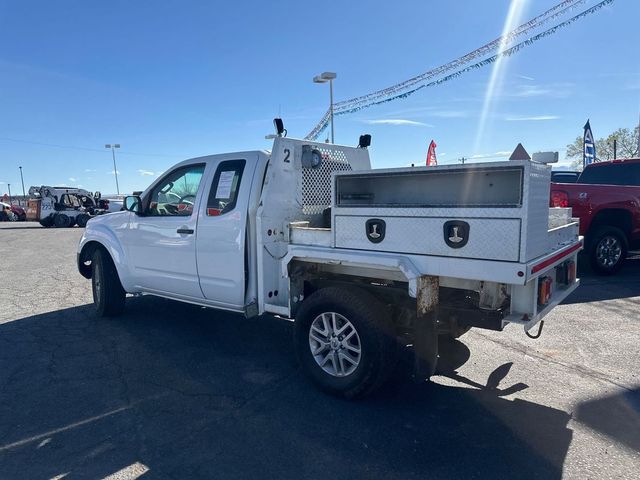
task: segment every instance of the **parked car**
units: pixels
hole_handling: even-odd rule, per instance
[[[576,183],[581,172],[577,171],[551,171],[551,182],[556,183]]]
[[[0,206],[2,211],[6,211],[7,210],[12,213],[15,217],[15,221],[26,221],[26,212],[22,207],[4,202],[0,202]],[[9,215],[6,215],[8,221],[9,219]]]
[[[102,198],[99,201],[100,208],[104,209],[107,213],[111,213],[121,211],[123,208],[123,199],[119,198],[112,198],[108,199]]]
[[[585,236],[585,251],[595,272],[606,275],[615,273],[623,264],[629,250],[640,248],[640,159],[624,159],[594,163],[586,166],[575,184],[551,184],[550,207],[572,207],[574,216],[580,218],[580,233]]]

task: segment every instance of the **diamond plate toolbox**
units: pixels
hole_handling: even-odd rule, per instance
[[[548,248],[548,207],[550,170],[547,166],[524,161],[511,161],[463,165],[458,165],[334,173],[332,197],[332,223],[335,247],[343,248],[512,262],[526,262],[544,253]]]

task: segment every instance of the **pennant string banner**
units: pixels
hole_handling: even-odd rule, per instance
[[[366,95],[339,102],[334,105],[334,109],[348,106],[353,107],[349,104],[365,102],[369,99],[389,95],[420,82],[437,76],[466,64],[502,46],[506,46],[520,36],[525,35],[536,28],[540,27],[554,19],[562,15],[581,4],[585,3],[586,0],[565,0],[540,15],[516,28],[510,32],[467,54],[452,61],[395,85]]]
[[[363,109],[397,100],[406,98],[427,87],[436,86],[456,78],[467,72],[484,67],[493,63],[500,57],[508,57],[518,52],[524,48],[597,11],[615,0],[603,0],[598,3],[574,16],[517,44],[505,49],[490,57],[457,70],[436,80],[426,83],[426,81],[439,76],[455,67],[460,67],[481,56],[503,43],[502,37],[458,59],[430,71],[389,88],[366,95],[334,104],[334,116],[354,113]],[[585,2],[585,0],[566,0],[504,36],[511,40],[561,15]],[[327,127],[330,121],[330,113],[328,109],[314,128],[304,139],[309,140],[316,140]],[[409,87],[417,85],[417,87],[407,90]]]

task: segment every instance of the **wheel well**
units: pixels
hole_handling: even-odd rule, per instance
[[[107,250],[103,245],[96,241],[90,241],[85,244],[79,254],[78,259],[78,269],[80,274],[85,278],[90,279],[92,274],[91,262],[94,252],[98,249],[102,249],[106,254],[110,256]]]
[[[620,209],[606,209],[599,212],[595,217],[591,223],[588,234],[593,233],[598,228],[605,226],[610,226],[618,228],[623,231],[628,238],[630,235],[632,228],[632,221],[631,214],[628,210]]]
[[[296,262],[290,269],[292,305],[292,317],[296,315],[301,302],[296,302],[296,297],[306,298],[317,291],[329,287],[356,288],[367,292],[375,297],[387,310],[396,328],[400,330],[399,324],[410,323],[407,312],[415,312],[415,300],[408,295],[408,283],[405,281],[384,279],[341,272],[332,272],[319,270],[316,265]]]

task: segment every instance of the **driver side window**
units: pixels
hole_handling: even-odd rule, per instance
[[[147,215],[154,216],[189,216],[192,214],[196,197],[206,164],[197,164],[183,167],[173,171],[166,176],[151,192]]]

